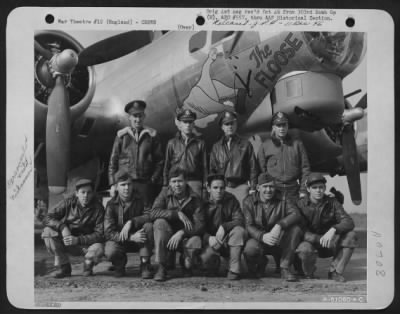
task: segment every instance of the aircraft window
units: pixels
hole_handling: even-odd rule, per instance
[[[189,41],[189,52],[192,53],[201,49],[205,46],[206,42],[207,35],[206,31],[200,31],[192,36]]]
[[[86,137],[88,136],[91,129],[92,128],[95,121],[95,119],[89,118],[87,118],[84,122],[84,123],[80,131],[79,136]]]
[[[232,31],[227,32],[225,31],[213,31],[212,34],[212,40],[211,38],[212,44],[213,44],[223,39],[224,38],[228,37],[234,34],[234,32]]]
[[[242,34],[239,39],[236,43],[232,50],[232,46],[234,42],[235,38],[235,36],[234,36],[230,39],[223,42],[223,49],[226,58],[230,57],[230,55],[235,55],[260,43],[260,38],[258,32],[251,31],[247,31]],[[232,51],[230,54],[231,49]]]

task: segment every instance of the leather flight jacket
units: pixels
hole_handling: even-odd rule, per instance
[[[109,184],[111,185],[115,184],[115,180],[114,176],[118,170],[127,171],[131,176],[133,180],[137,180],[146,183],[150,183],[161,184],[163,164],[164,164],[164,155],[162,149],[161,143],[157,134],[156,130],[146,127],[140,131],[138,138],[138,143],[130,134],[126,133],[120,137],[117,135],[115,139],[111,154],[108,171],[109,177]]]
[[[120,242],[118,240],[120,232],[126,223],[130,220],[132,221],[131,231],[138,231],[146,222],[150,222],[150,208],[144,208],[144,202],[141,196],[136,193],[132,192],[131,198],[127,201],[123,202],[118,195],[109,200],[106,206],[104,221],[104,232],[106,241],[112,240],[110,241]]]
[[[354,229],[354,223],[351,217],[344,209],[342,205],[335,197],[331,196],[325,195],[321,203],[316,204],[312,203],[308,196],[305,197],[298,200],[297,204],[299,208],[302,217],[301,224],[302,229],[316,234],[323,235],[332,227],[336,229],[336,234],[344,234]]]
[[[170,187],[163,189],[155,200],[150,213],[150,217],[151,221],[155,221],[157,219],[164,219],[171,225],[173,230],[176,231],[182,229],[185,237],[190,237],[198,235],[200,236],[204,233],[205,221],[203,204],[199,196],[186,184],[185,198],[183,200],[179,200],[174,194]],[[192,223],[192,230],[187,230],[179,218],[178,211],[182,211]]]
[[[224,136],[213,145],[210,157],[210,173],[217,173],[224,174],[228,187],[234,188],[242,184],[250,183],[250,187],[252,190],[256,190],[257,180],[259,170],[252,144],[247,140],[242,138],[237,135],[234,135],[231,140],[230,147],[229,149],[227,143],[227,138]]]
[[[282,141],[274,136],[272,136],[271,139],[267,139],[261,146],[258,153],[258,159],[261,172],[265,172],[269,174],[274,178],[278,189],[295,188],[300,184],[300,188],[299,192],[306,194],[307,192],[305,183],[307,178],[310,173],[310,166],[308,157],[304,145],[300,139],[292,139],[289,135]]]
[[[259,191],[246,197],[243,202],[243,210],[245,218],[246,228],[250,236],[256,240],[261,241],[264,234],[268,232],[277,224],[284,230],[299,222],[301,218],[297,206],[290,201],[291,200],[282,201],[278,193],[270,200],[264,203],[260,200]]]
[[[61,234],[64,227],[68,227],[72,235],[78,237],[78,244],[83,245],[90,245],[99,242],[103,242],[103,231],[104,211],[104,207],[95,196],[86,207],[83,208],[75,194],[61,201],[49,210],[43,221],[44,225],[53,229]]]
[[[204,140],[194,135],[190,137],[186,143],[180,132],[178,132],[175,137],[170,140],[167,145],[166,152],[164,170],[164,178],[163,185],[167,187],[169,182],[168,177],[170,169],[178,166],[186,171],[187,180],[197,180],[203,183],[206,182],[207,174],[207,154]]]

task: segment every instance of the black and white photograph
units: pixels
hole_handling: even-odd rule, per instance
[[[393,208],[387,208],[385,219],[377,218],[376,209],[371,209],[371,172],[377,160],[386,158],[390,169],[391,155],[368,151],[368,142],[375,144],[379,135],[374,131],[384,123],[371,125],[368,112],[379,94],[369,82],[387,78],[369,77],[372,55],[369,43],[378,37],[369,34],[368,27],[351,29],[349,18],[341,27],[318,24],[310,12],[293,11],[288,20],[281,10],[275,19],[265,16],[267,22],[254,22],[251,12],[230,12],[233,23],[219,22],[221,12],[204,9],[204,18],[198,14],[195,27],[157,22],[157,14],[145,14],[138,27],[131,19],[116,19],[104,12],[89,19],[46,17],[47,25],[20,36],[31,35],[32,65],[26,69],[25,89],[33,98],[30,104],[31,131],[23,135],[19,145],[14,148],[14,160],[7,177],[8,197],[31,211],[28,221],[13,213],[12,218],[32,225],[26,263],[32,273],[33,307],[91,307],[154,308],[202,305],[206,308],[267,308],[270,304],[278,308],[336,308],[361,308],[369,305],[375,278],[388,281],[391,266],[383,256],[393,245]],[[235,13],[242,13],[249,23],[235,23]],[[295,17],[312,21],[287,26]],[[21,198],[27,184],[31,197]],[[373,205],[383,195],[374,191]]]

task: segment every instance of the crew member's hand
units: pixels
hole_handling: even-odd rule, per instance
[[[63,241],[66,246],[70,246],[77,245],[78,243],[78,237],[72,236],[73,235],[70,235],[63,237]]]
[[[183,212],[179,211],[178,210],[178,215],[179,219],[183,222],[185,229],[188,229],[186,230],[191,231],[193,227],[191,222],[188,218]]]
[[[67,236],[70,236],[71,234],[71,233],[68,227],[64,227],[62,231],[62,236],[63,238]]]
[[[129,232],[131,228],[132,224],[132,222],[130,219],[123,227],[119,234],[119,242],[123,242],[127,240],[128,240],[129,236]]]
[[[321,246],[327,248],[329,248],[331,245],[335,235],[337,229],[331,228],[321,237],[320,242]]]
[[[272,228],[270,232],[271,236],[272,237],[274,241],[274,245],[276,245],[279,241],[280,236],[282,229],[280,225],[279,224],[275,224],[273,228]]]
[[[178,248],[179,244],[181,241],[183,237],[184,232],[183,230],[179,230],[170,238],[167,244],[167,248],[170,250],[175,250]]]
[[[249,191],[249,195],[251,195],[255,193],[257,191],[253,189],[250,189]]]
[[[209,246],[212,247],[214,247],[217,243],[216,237],[214,236],[210,236],[208,242],[209,242]]]
[[[221,226],[220,226],[217,231],[216,235],[214,236],[221,242],[223,242],[223,239],[225,235],[225,231],[223,227]]]
[[[262,238],[262,241],[266,244],[272,246],[274,246],[276,242],[275,238],[270,234],[272,233],[265,233]]]
[[[303,198],[306,197],[306,193],[301,192],[300,194],[299,192],[299,198]]]
[[[135,234],[130,235],[129,240],[136,243],[142,243],[146,242],[147,239],[146,234],[143,228],[133,233]]]

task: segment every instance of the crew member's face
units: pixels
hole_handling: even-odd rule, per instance
[[[326,188],[326,186],[324,183],[320,182],[316,182],[306,189],[309,193],[309,194],[311,201],[318,202],[322,200],[323,199]]]
[[[266,201],[271,199],[274,197],[276,188],[275,187],[273,183],[264,183],[266,184],[258,185],[257,189],[261,198],[261,200]]]
[[[131,114],[130,113],[129,118],[132,128],[137,129],[141,129],[143,128],[143,124],[145,119],[145,113],[143,112],[139,112],[141,113],[137,113]]]
[[[186,181],[182,174],[177,177],[174,177],[170,179],[169,184],[172,190],[175,195],[182,195],[185,191],[186,185]]]
[[[179,128],[182,133],[186,135],[191,135],[193,131],[194,125],[194,121],[180,121],[180,128]]]
[[[219,201],[223,198],[225,190],[225,182],[222,180],[213,180],[211,183],[211,185],[207,187],[207,189],[210,195],[210,198],[215,201]]]
[[[83,186],[79,188],[76,192],[76,196],[77,196],[80,203],[83,207],[87,206],[94,196],[93,189],[90,185],[86,185],[88,186]]]
[[[286,137],[286,136],[288,132],[288,123],[286,122],[282,123],[280,123],[273,125],[273,131],[276,135],[277,137],[282,138]]]
[[[118,194],[123,200],[127,200],[130,197],[133,190],[133,185],[131,180],[125,180],[127,181],[122,181],[118,182],[117,187]]]
[[[223,133],[224,131],[225,136],[231,136],[235,134],[237,130],[237,121],[235,120],[236,121],[226,122],[228,123],[223,123],[221,127],[222,127]]]

